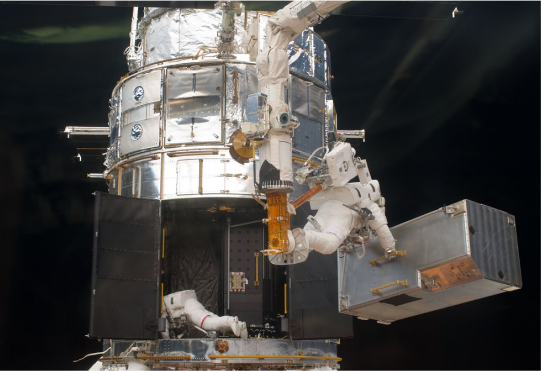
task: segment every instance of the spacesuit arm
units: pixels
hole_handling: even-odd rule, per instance
[[[381,209],[375,202],[371,202],[367,207],[372,213],[373,219],[369,221],[369,225],[371,229],[375,231],[380,241],[381,245],[385,251],[386,255],[390,253],[395,251],[395,240],[388,226],[387,220]]]

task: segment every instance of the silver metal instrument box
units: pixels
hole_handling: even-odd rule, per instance
[[[464,200],[391,228],[399,254],[392,261],[383,257],[384,252],[376,238],[366,246],[366,254],[359,260],[361,246],[342,253],[338,256],[339,285],[339,309],[341,313],[357,316],[361,319],[374,319],[384,324],[398,320],[508,291],[518,290],[522,286],[515,220],[514,215],[468,200]]]

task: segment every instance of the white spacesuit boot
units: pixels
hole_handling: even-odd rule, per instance
[[[239,321],[240,331],[240,338],[245,339],[249,338],[248,337],[248,334],[246,322],[242,321]]]

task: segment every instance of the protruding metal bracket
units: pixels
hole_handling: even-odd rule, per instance
[[[231,272],[230,275],[230,292],[245,292],[245,287],[246,283],[245,274],[244,272]]]
[[[443,211],[445,214],[452,215],[453,217],[461,214],[465,212],[464,201],[461,201],[448,206],[443,205]]]
[[[346,139],[361,139],[365,140],[365,131],[364,129],[362,130],[337,130],[338,134],[342,137]]]
[[[377,266],[377,262],[386,258],[399,256],[401,257],[406,256],[406,250],[401,250],[403,251],[396,251],[387,255],[388,256],[383,256],[370,260],[369,261],[370,265],[373,267]]]
[[[406,287],[408,284],[407,279],[401,281],[399,280],[395,281],[395,282],[380,286],[373,289],[370,289],[370,292],[374,295],[380,295],[380,294],[379,290],[390,287],[396,285],[400,285],[404,287]]]
[[[348,299],[349,299],[347,295],[341,295],[340,298],[340,308],[341,310],[345,310],[348,309],[349,305],[348,304]]]

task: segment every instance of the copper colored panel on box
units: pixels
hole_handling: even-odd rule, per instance
[[[444,290],[456,286],[469,282],[475,281],[483,278],[483,275],[471,257],[467,257],[442,265],[422,271],[421,272],[421,277],[423,284],[423,289],[433,292]]]

